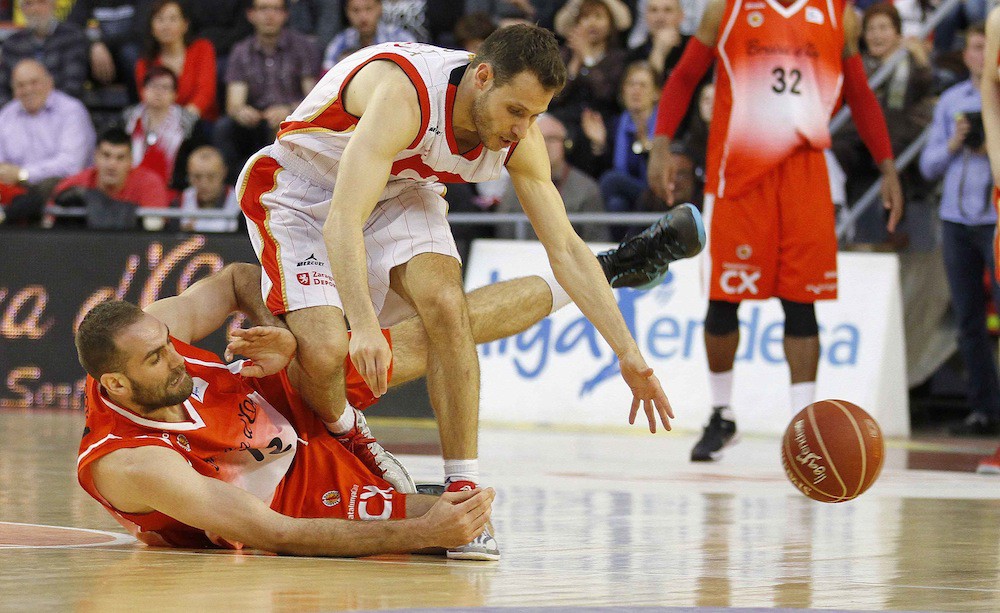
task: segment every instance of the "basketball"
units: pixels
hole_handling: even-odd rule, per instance
[[[852,500],[867,490],[880,474],[884,458],[884,442],[880,427],[870,415],[858,406],[844,400],[822,400],[809,405],[793,417],[783,436],[781,452],[782,463],[786,476],[799,491],[816,501],[834,503]]]

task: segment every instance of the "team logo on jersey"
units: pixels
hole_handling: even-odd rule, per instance
[[[309,273],[299,273],[295,276],[300,284],[307,286],[311,284],[310,277]]]
[[[747,22],[750,26],[755,28],[763,25],[764,19],[763,14],[759,11],[752,11],[747,16]]]
[[[744,264],[734,264],[724,263],[722,271],[719,278],[719,285],[721,290],[725,293],[731,295],[757,295],[759,292],[758,283],[762,275],[762,270],[758,267],[751,266]]]
[[[297,267],[310,266],[322,266],[323,262],[317,259],[314,254],[310,254],[307,258],[300,262],[296,264]]]
[[[186,451],[190,452],[191,448],[190,444],[188,440],[184,434],[180,434],[176,436],[177,443],[180,447]]]
[[[338,505],[341,501],[342,497],[339,491],[332,490],[323,494],[322,498],[322,502],[325,506],[329,507],[333,507]]]
[[[741,260],[746,260],[750,258],[752,254],[752,247],[748,244],[743,244],[736,247],[735,253],[737,258]]]
[[[207,381],[199,377],[192,377],[193,387],[191,396],[200,402],[204,403],[204,396],[208,386],[209,385]]]
[[[822,25],[825,20],[823,12],[818,8],[810,6],[806,7],[805,16],[805,20],[810,23]]]

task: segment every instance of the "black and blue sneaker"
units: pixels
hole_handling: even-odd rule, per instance
[[[706,242],[706,234],[701,214],[694,205],[688,203],[673,207],[660,219],[642,232],[623,241],[617,248],[598,254],[598,259],[610,284],[615,288],[626,287],[641,289],[649,289],[661,283],[671,262],[695,256],[702,251]]]

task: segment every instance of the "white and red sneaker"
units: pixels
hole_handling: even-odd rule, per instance
[[[995,474],[1000,475],[1000,446],[993,455],[983,458],[980,462],[977,468],[977,473],[984,474]]]
[[[356,419],[355,426],[346,433],[334,436],[347,450],[360,459],[365,466],[374,474],[388,481],[398,492],[406,494],[416,494],[416,487],[415,483],[403,464],[377,442],[367,424],[363,414],[352,407],[348,406],[348,410],[354,410]]]
[[[483,532],[475,539],[466,545],[448,550],[445,555],[450,559],[481,561],[498,561],[500,557],[500,551],[496,540],[492,533],[492,524],[488,523]],[[446,481],[445,492],[471,491],[477,487],[476,483],[466,480],[458,480],[454,481]]]

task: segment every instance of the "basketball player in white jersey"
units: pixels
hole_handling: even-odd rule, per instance
[[[519,199],[547,253],[559,285],[552,288],[558,302],[572,298],[617,353],[623,377],[633,392],[633,413],[640,404],[650,416],[655,411],[666,428],[672,411],[662,388],[631,337],[597,260],[569,224],[563,203],[551,179],[544,143],[534,121],[565,83],[566,75],[553,34],[535,26],[519,25],[499,30],[487,39],[476,56],[420,44],[388,43],[363,49],[334,66],[282,125],[275,143],[247,161],[239,183],[241,205],[249,221],[250,236],[264,270],[262,291],[269,310],[283,317],[298,341],[298,356],[304,371],[302,395],[336,435],[389,478],[395,461],[380,448],[357,443],[355,410],[344,403],[343,360],[348,355],[376,397],[386,391],[392,360],[391,346],[380,329],[416,311],[428,334],[428,388],[439,425],[448,489],[473,488],[478,480],[477,454],[479,367],[462,286],[459,257],[447,223],[443,182],[494,180],[506,164]],[[701,250],[703,232],[694,209],[684,209],[643,241],[660,241],[672,257],[683,257]],[[348,341],[346,318],[353,333]]]

